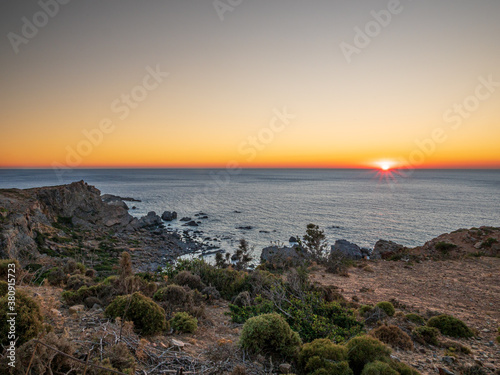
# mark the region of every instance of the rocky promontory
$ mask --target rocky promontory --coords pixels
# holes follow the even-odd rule
[[[127,205],[121,197],[110,195],[101,195],[100,190],[82,181],[65,185],[25,189],[0,189],[0,257],[17,259],[24,263],[30,263],[40,258],[81,257],[94,257],[95,263],[120,251],[128,251],[140,253],[135,259],[136,263],[145,267],[158,266],[164,259],[172,259],[188,250],[188,245],[182,242],[176,234],[162,229],[162,219],[152,211],[142,218],[138,219],[129,214]],[[130,201],[137,201],[132,198],[126,198]]]

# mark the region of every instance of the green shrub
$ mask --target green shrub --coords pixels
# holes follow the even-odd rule
[[[497,242],[499,241],[494,238],[490,237],[481,243],[481,248],[489,248],[495,243],[499,243]]]
[[[97,298],[101,301],[104,306],[108,304],[119,292],[115,289],[115,286],[104,282],[99,284],[88,287],[84,286],[80,288],[76,291],[63,291],[61,295],[64,302],[69,305],[83,304],[85,300],[89,297],[93,297]]]
[[[435,246],[435,249],[439,251],[444,254],[448,254],[450,250],[455,248],[458,246],[454,244],[441,241],[442,242],[438,242]]]
[[[421,326],[423,327],[418,327],[413,330],[412,333],[414,340],[424,345],[425,344],[429,344],[437,346],[438,344],[438,339],[439,331],[437,328],[426,326]]]
[[[302,295],[299,299],[293,293],[287,294],[285,298],[281,301],[279,308],[270,300],[257,295],[251,306],[243,307],[239,307],[235,305],[230,305],[230,313],[233,321],[241,323],[250,317],[262,314],[275,312],[283,315],[292,329],[299,333],[300,337],[306,342],[312,341],[318,338],[328,338],[336,342],[342,342],[351,337],[361,332],[364,325],[356,320],[353,311],[344,307],[339,302],[327,302],[320,292],[302,291]],[[285,286],[279,284],[273,288],[285,288]],[[279,293],[287,293],[285,289],[280,289]]]
[[[196,289],[200,291],[201,291],[205,286],[201,280],[200,276],[192,274],[190,271],[181,271],[175,276],[174,281],[177,284],[181,286],[187,286],[192,289]]]
[[[388,316],[394,316],[395,312],[395,309],[392,303],[390,302],[380,302],[376,304],[376,307],[378,307],[384,311]]]
[[[320,370],[324,370],[329,374],[350,375],[352,372],[347,361],[347,348],[344,346],[334,344],[331,340],[325,339],[317,339],[310,343],[304,344],[299,354],[298,361],[299,367],[304,374],[316,374]]]
[[[400,362],[391,359],[389,363],[391,367],[395,370],[401,375],[420,375],[420,373],[416,370],[408,365],[402,362]]]
[[[177,312],[173,317],[170,322],[171,327],[176,331],[184,333],[193,333],[197,330],[198,326],[198,320],[190,315],[186,312]]]
[[[15,346],[20,346],[31,339],[36,337],[42,328],[42,322],[43,320],[38,303],[32,298],[20,290],[17,290],[15,294],[15,311],[17,314],[15,317],[15,332],[18,339]],[[9,295],[5,295],[0,300],[0,344],[6,346],[13,339],[9,338],[10,325],[7,320],[11,317],[6,314],[11,311],[9,309]]]
[[[357,336],[348,341],[346,345],[348,350],[348,359],[350,366],[356,375],[360,374],[367,363],[379,360],[389,360],[391,351],[388,347],[378,340],[370,336]]]
[[[54,267],[56,268],[51,269],[47,277],[49,284],[53,286],[60,286],[66,282],[67,278],[67,277],[63,270],[59,267]]]
[[[408,320],[418,325],[425,325],[426,321],[425,320],[422,316],[419,315],[414,313],[410,313],[405,316],[407,320]]]
[[[153,299],[160,302],[165,302],[177,306],[184,305],[188,300],[189,294],[186,289],[178,285],[172,284],[165,287],[161,288],[153,295]]]
[[[66,289],[73,290],[75,291],[79,289],[83,286],[91,287],[94,283],[91,278],[88,277],[81,274],[76,274],[69,277],[66,282]]]
[[[164,331],[167,327],[167,323],[164,309],[159,306],[151,299],[138,292],[131,295],[121,296],[116,297],[106,309],[104,314],[108,317],[114,319],[118,317],[123,319],[132,321],[135,328],[145,335],[149,335]]]
[[[297,355],[301,345],[301,341],[299,335],[291,329],[289,325],[282,316],[275,313],[270,314],[265,314],[254,317],[247,320],[243,327],[240,338],[240,343],[241,347],[250,351],[256,354],[260,354],[269,355],[287,358],[292,358]]]
[[[245,291],[240,293],[234,298],[233,304],[237,306],[242,308],[247,307],[252,305],[252,299],[250,293],[247,291]]]
[[[369,305],[363,305],[359,307],[358,311],[360,316],[364,317],[366,313],[371,311],[373,310],[373,306]]]
[[[0,280],[0,298],[6,295],[8,291],[8,283],[6,281]]]
[[[375,361],[365,365],[361,374],[362,375],[399,375],[398,371],[394,370],[389,364],[381,361]]]
[[[398,327],[394,325],[383,325],[371,331],[372,335],[384,343],[389,345],[394,348],[398,348],[404,350],[412,350],[414,347],[413,343],[409,335],[403,331]]]
[[[464,323],[458,319],[448,315],[443,314],[438,316],[432,317],[427,323],[428,326],[437,328],[444,335],[459,338],[465,337],[466,338],[471,337],[474,335],[471,329]]]

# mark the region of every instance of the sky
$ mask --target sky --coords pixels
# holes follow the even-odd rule
[[[0,167],[82,168],[87,167],[289,167],[360,168],[378,166],[426,168],[500,168],[500,21],[500,2],[496,0],[464,1],[458,0],[422,1],[242,0],[96,1],[44,0],[0,3]]]

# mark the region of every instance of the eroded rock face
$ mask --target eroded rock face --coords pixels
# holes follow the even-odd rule
[[[53,223],[62,220],[83,228],[92,229],[100,227],[121,230],[126,229],[133,230],[140,227],[138,221],[129,214],[125,203],[113,196],[104,202],[98,189],[87,184],[83,180],[66,185],[28,189],[0,189],[0,210],[2,214],[0,218],[0,257],[7,258],[23,258],[40,256],[36,240],[39,233],[54,231]]]

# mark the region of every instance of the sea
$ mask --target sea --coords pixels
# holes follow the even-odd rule
[[[160,215],[165,211],[177,211],[178,220],[165,224],[173,230],[198,230],[197,236],[203,241],[211,242],[230,253],[237,247],[239,239],[245,238],[258,254],[263,248],[272,244],[287,245],[291,236],[302,237],[308,223],[315,223],[323,230],[330,245],[341,238],[371,249],[377,240],[386,239],[411,247],[421,245],[438,235],[459,229],[483,226],[500,226],[500,170],[415,170],[411,172],[346,169],[245,169],[237,170],[215,169],[77,169],[60,171],[49,169],[0,169],[0,188],[26,188],[56,185],[82,180],[98,188],[103,193],[135,198],[142,202],[127,202],[132,215],[140,217],[153,210]],[[198,221],[200,211],[207,215],[196,228],[185,227],[179,219],[186,216]]]

